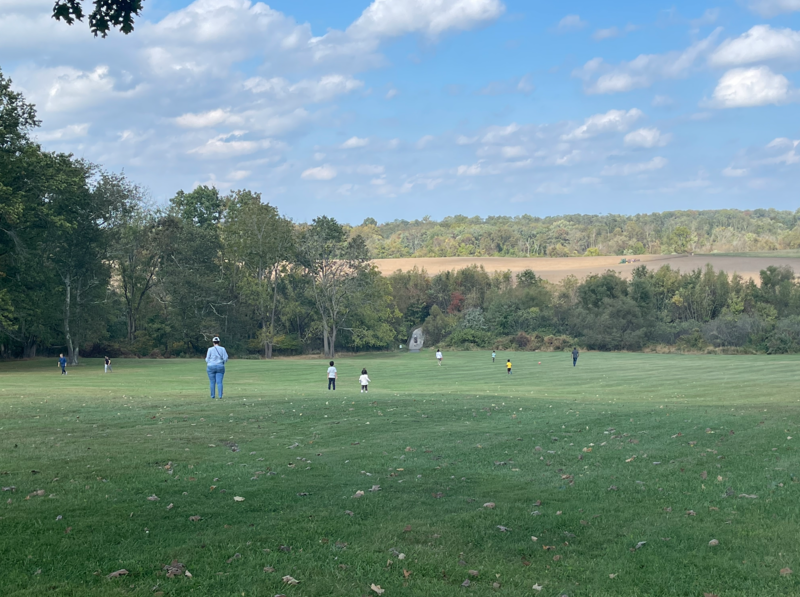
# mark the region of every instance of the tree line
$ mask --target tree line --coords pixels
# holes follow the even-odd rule
[[[800,209],[794,212],[771,209],[757,209],[750,211],[730,210],[678,211],[627,216],[621,215],[569,215],[540,218],[529,215],[480,217],[452,216],[437,222],[428,217],[415,221],[400,220],[379,224],[372,218],[367,218],[355,231],[364,237],[371,254],[376,258],[483,256],[530,257],[560,257],[689,253],[755,252],[800,249]]]
[[[204,186],[176,193],[164,207],[151,206],[143,189],[125,177],[70,155],[45,151],[31,136],[39,124],[35,110],[0,72],[0,358],[13,358],[65,352],[73,365],[82,355],[193,356],[203,353],[211,337],[219,334],[232,355],[252,357],[392,349],[406,342],[414,330],[422,326],[429,342],[456,348],[497,348],[527,350],[561,350],[576,345],[597,350],[638,350],[661,345],[696,350],[712,348],[776,353],[800,351],[800,288],[791,269],[771,267],[761,272],[760,284],[710,269],[682,273],[665,266],[655,272],[641,266],[628,281],[613,272],[550,284],[531,271],[489,273],[477,266],[430,276],[423,270],[399,271],[384,277],[369,261],[381,252],[370,245],[379,226],[372,220],[354,228],[323,216],[307,224],[293,223],[251,190],[226,193]],[[731,226],[740,221],[794,230],[793,214],[731,212]],[[433,230],[443,223],[421,222]],[[588,227],[595,216],[585,216]]]

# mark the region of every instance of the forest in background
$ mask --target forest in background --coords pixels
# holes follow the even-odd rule
[[[494,256],[511,257],[567,257],[582,256],[705,253],[737,253],[800,249],[800,209],[794,212],[771,209],[757,209],[751,211],[729,210],[679,211],[631,215],[569,215],[540,218],[528,215],[480,217],[452,216],[436,222],[428,217],[415,221],[400,220],[379,224],[372,218],[368,218],[353,231],[363,237],[373,258]]]
[[[35,110],[0,72],[0,358],[25,358],[64,352],[72,365],[83,355],[171,357],[202,355],[214,335],[219,335],[233,356],[248,357],[397,349],[421,325],[429,342],[456,349],[564,350],[576,346],[599,350],[669,349],[780,353],[800,351],[800,285],[789,267],[769,267],[761,272],[759,284],[710,268],[689,272],[638,267],[629,281],[612,272],[550,284],[531,271],[488,273],[477,266],[430,276],[420,269],[383,275],[369,263],[373,257],[423,255],[452,246],[468,255],[539,255],[792,249],[798,246],[797,214],[772,210],[687,212],[633,216],[567,216],[560,218],[454,218],[378,224],[373,219],[351,228],[323,215],[308,224],[295,224],[248,189],[224,194],[203,185],[189,192],[178,191],[164,207],[152,207],[145,191],[127,178],[68,154],[46,152],[30,135],[39,125]],[[399,254],[385,252],[395,245]]]

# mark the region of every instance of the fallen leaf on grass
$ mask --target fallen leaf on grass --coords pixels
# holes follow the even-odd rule
[[[647,542],[645,541],[639,541],[635,547],[630,549],[631,553],[632,552],[636,551],[642,548]]]
[[[432,493],[432,497],[436,499],[440,499],[444,497],[444,495],[442,492],[438,492],[436,493]]]
[[[373,584],[371,584],[370,589],[376,593],[377,595],[381,595],[386,591],[380,587],[381,586]]]
[[[167,572],[167,578],[172,578],[183,575],[186,571],[185,565],[181,563],[174,559],[170,564],[166,564],[161,568]]]
[[[306,497],[310,495],[309,493],[305,492],[301,492],[296,495],[299,497]]]
[[[189,517],[189,520],[193,522],[197,522],[201,520],[202,518],[200,517],[202,516],[197,515]]]
[[[534,536],[531,536],[532,541],[537,542],[538,540],[538,538]]]
[[[787,567],[780,570],[780,575],[782,576],[786,576],[792,574],[792,570],[791,569]]]
[[[71,532],[72,528],[73,527],[67,527],[65,530],[65,534],[69,534]]]
[[[536,591],[541,591],[543,588],[543,586],[542,586],[537,583],[533,585],[532,589]]]
[[[240,553],[235,553],[234,556],[233,556],[225,562],[229,564],[236,559],[240,559],[242,557]]]
[[[116,571],[109,574],[106,578],[110,579],[114,578],[118,578],[126,575],[130,573],[125,569],[121,569]]]
[[[368,491],[372,492],[376,492],[381,490],[380,486],[378,485],[373,485],[371,489]]]
[[[460,585],[463,587],[469,587],[471,584],[472,583],[468,580],[466,580]]]
[[[709,546],[717,546],[719,545],[719,541],[715,539],[713,539],[709,542]]]
[[[157,501],[161,498],[159,498],[155,495],[152,495],[146,498],[148,499],[146,500],[151,501]]]
[[[30,499],[32,497],[41,497],[45,495],[45,490],[38,490],[29,494],[26,498],[26,499]]]
[[[686,510],[686,515],[689,516],[696,516],[696,512],[692,510],[688,510],[687,512]]]
[[[365,495],[364,491],[360,490],[359,490],[351,497],[355,498],[359,498]]]
[[[286,553],[290,553],[292,549],[292,547],[287,545],[281,545],[279,549],[284,552]]]
[[[488,502],[483,505],[484,508],[493,509],[496,507],[495,503],[493,502]]]
[[[609,578],[612,579],[613,579],[618,575],[615,573],[613,574],[609,574]]]
[[[664,510],[662,511],[667,512],[672,512],[672,508],[670,507],[666,507],[662,509]]]
[[[269,566],[265,567],[264,566],[263,571],[266,573],[272,573],[276,570],[273,567]]]
[[[556,562],[562,559],[562,557],[561,555],[557,555],[553,557],[553,561],[557,561]]]
[[[241,502],[245,501],[245,498],[240,496],[236,496],[232,499],[237,502]]]
[[[411,525],[406,525],[403,530],[404,533],[413,531]]]
[[[741,498],[756,499],[759,497],[756,495],[741,494],[737,497]]]
[[[635,460],[636,456],[632,456],[631,458],[625,460],[626,463],[629,463]]]
[[[352,517],[355,514],[351,511],[347,510],[346,509],[345,514]]]
[[[704,597],[719,597],[716,594],[710,593],[703,593]]]
[[[498,589],[501,588],[501,584],[498,582],[494,582],[492,585],[494,589]]]
[[[707,479],[708,473],[707,475],[707,471],[702,471],[701,475],[701,479],[703,480]]]
[[[166,508],[167,510],[171,510],[174,506],[173,502],[172,504],[171,502]]]
[[[403,570],[403,574],[405,579],[407,579],[411,576],[412,572],[408,570],[404,569]]]
[[[282,581],[287,584],[291,585],[295,585],[299,584],[300,581],[296,580],[291,576],[287,575],[283,577],[282,576]]]
[[[479,574],[479,572],[475,570],[469,570],[468,573],[469,574],[474,577],[477,577]]]
[[[500,531],[501,532],[510,532],[513,530],[511,529],[501,525],[498,525],[497,527]]]
[[[617,486],[616,486],[613,485],[608,488],[608,491],[616,491],[618,490]]]

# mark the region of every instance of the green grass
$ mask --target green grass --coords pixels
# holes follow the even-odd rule
[[[341,596],[373,595],[372,582],[392,596],[537,595],[543,596],[800,595],[800,501],[798,357],[613,354],[584,353],[575,369],[568,354],[512,354],[514,376],[505,375],[503,352],[494,365],[486,352],[445,353],[444,367],[437,367],[431,353],[338,358],[339,390],[325,391],[325,360],[231,361],[226,372],[226,400],[211,402],[202,361],[115,360],[115,373],[104,376],[101,363],[90,361],[60,377],[54,360],[0,364],[0,486],[17,489],[0,493],[0,595]],[[167,579],[161,567],[177,558],[194,576]],[[369,395],[359,394],[357,377],[365,365],[373,381]],[[107,574],[124,567],[129,575],[109,580]],[[284,574],[301,581],[296,587],[283,584]],[[24,498],[39,489],[46,495]]]
[[[717,252],[705,254],[699,254],[697,255],[710,256],[749,257],[780,257],[795,258],[800,257],[800,249],[783,249],[785,250],[763,251],[733,252]]]

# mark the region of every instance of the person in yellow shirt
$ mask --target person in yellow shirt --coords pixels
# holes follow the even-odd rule
[[[512,364],[510,360],[511,359],[509,359],[506,364],[507,370],[507,374],[510,375],[512,374]]]

